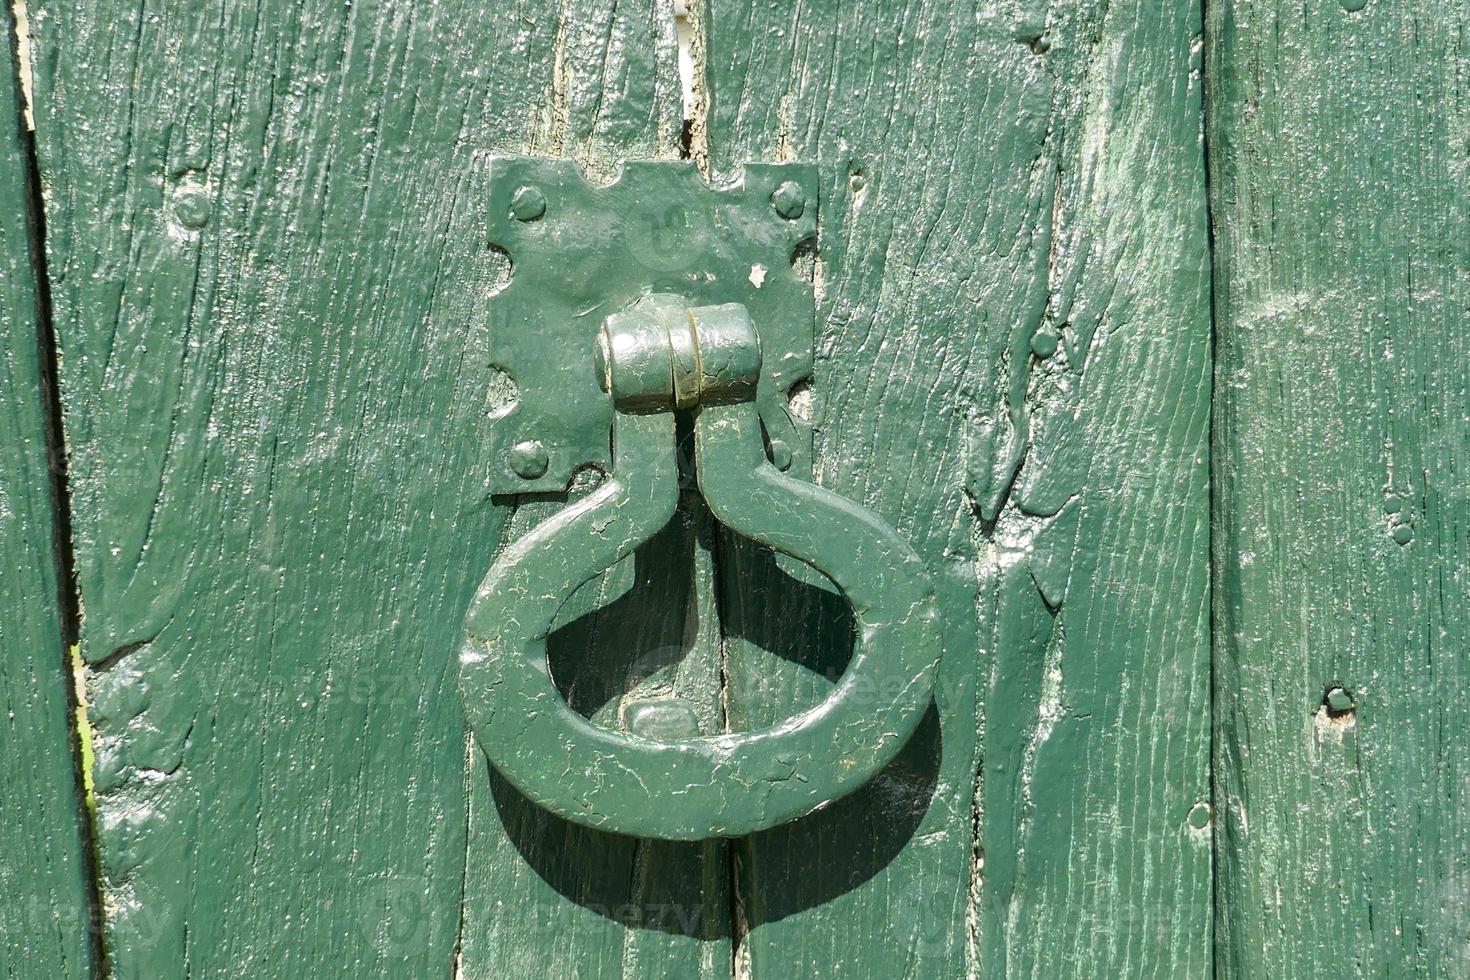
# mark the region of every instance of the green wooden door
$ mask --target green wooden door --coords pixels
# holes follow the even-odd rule
[[[1344,1],[1306,6],[1236,3],[1211,13],[1213,87],[1208,108],[1217,283],[1216,616],[1219,968],[1227,976],[1457,977],[1470,975],[1470,834],[1466,624],[1470,609],[1470,507],[1464,474],[1470,442],[1470,353],[1464,331],[1470,254],[1466,11],[1451,4]]]
[[[49,977],[77,980],[91,975],[93,904],[85,841],[87,829],[79,794],[67,645],[76,638],[65,583],[69,575],[57,535],[66,522],[62,462],[56,454],[55,377],[45,289],[37,275],[36,174],[28,164],[28,140],[16,65],[7,57],[0,86],[0,196],[0,555],[0,687],[5,711],[0,716],[0,745],[6,772],[0,810],[0,974],[12,977]]]
[[[0,808],[0,974],[13,977],[694,978],[1450,977],[1462,973],[1470,926],[1459,818],[1468,506],[1455,479],[1469,439],[1465,345],[1454,328],[1465,258],[1464,12],[1438,0],[973,2],[698,0],[681,20],[669,0],[261,0],[257,4],[30,0],[0,96],[13,122],[0,148],[0,406],[0,542],[19,557],[0,572],[9,792]],[[801,818],[745,836],[670,842],[589,829],[521,796],[471,732],[457,678],[466,614],[491,563],[545,520],[592,498],[598,477],[584,472],[564,493],[492,494],[509,389],[492,356],[517,266],[490,238],[495,157],[570,158],[596,184],[613,181],[623,160],[682,160],[722,187],[753,160],[817,165],[818,237],[792,260],[814,294],[814,368],[784,409],[814,432],[812,482],[867,509],[913,547],[932,579],[942,627],[933,705],[891,762],[863,788]],[[703,732],[763,730],[831,696],[853,653],[854,612],[828,581],[724,526],[689,480],[672,521],[561,608],[546,659],[564,698],[593,724],[617,729],[640,704],[680,701]]]

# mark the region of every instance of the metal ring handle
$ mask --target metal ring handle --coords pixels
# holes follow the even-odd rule
[[[856,624],[856,651],[842,678],[823,702],[777,725],[756,731],[665,740],[600,728],[576,713],[557,690],[547,667],[546,642],[559,608],[583,583],[631,553],[673,517],[677,496],[673,415],[618,412],[614,424],[614,475],[590,497],[558,513],[511,546],[493,566],[471,604],[460,661],[460,683],[469,722],[482,748],[503,776],[534,802],[573,822],[633,836],[679,840],[744,835],[789,821],[859,788],[893,758],[919,723],[931,700],[940,645],[936,601],[925,567],[906,542],[870,511],[827,490],[785,476],[767,461],[755,406],[746,401],[700,406],[694,427],[699,485],[715,516],[733,530],[812,566],[834,582],[850,604]]]

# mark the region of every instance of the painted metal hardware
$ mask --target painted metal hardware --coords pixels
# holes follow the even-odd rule
[[[817,230],[817,168],[805,163],[755,163],[746,165],[739,180],[727,186],[711,187],[689,161],[629,161],[609,185],[591,186],[575,161],[507,156],[491,160],[488,238],[513,259],[513,277],[491,306],[490,359],[514,393],[500,396],[492,408],[490,490],[494,495],[562,491],[580,467],[607,468],[613,410],[594,371],[595,338],[603,320],[652,292],[693,297],[703,305],[741,303],[760,326],[764,361],[755,401],[763,424],[778,453],[791,455],[793,475],[810,473],[811,427],[788,411],[788,392],[812,376],[814,317],[811,252]]]
[[[605,316],[585,355],[567,354],[567,360],[588,367],[599,396],[597,418],[606,418],[607,479],[510,546],[492,566],[470,606],[460,658],[460,685],[467,717],[482,749],[505,778],[536,803],[571,821],[634,836],[685,840],[744,835],[791,820],[858,788],[892,760],[930,706],[940,642],[934,589],[921,561],[895,531],[865,508],[778,469],[761,396],[787,377],[767,366],[767,326],[742,302],[693,303],[680,294],[649,290],[647,275],[641,295]],[[696,483],[715,517],[728,528],[811,566],[836,584],[852,608],[857,646],[848,668],[825,701],[769,729],[735,733],[699,733],[689,725],[603,728],[578,715],[559,694],[547,666],[546,642],[562,605],[582,584],[626,557],[673,518],[679,495],[674,412],[694,414]],[[534,472],[579,442],[571,429],[542,428],[543,439],[516,440],[512,474],[527,484],[540,478]],[[800,221],[816,209],[795,180],[768,180],[763,205],[783,221]],[[531,223],[550,219],[560,195],[530,200],[517,189],[504,196],[509,219]],[[793,331],[772,330],[779,357],[802,363],[790,348]],[[804,238],[767,235],[772,247],[790,250]],[[753,245],[726,241],[727,250],[748,254]],[[790,276],[789,250],[780,267]]]

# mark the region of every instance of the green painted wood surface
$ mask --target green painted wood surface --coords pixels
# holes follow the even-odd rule
[[[478,369],[465,353],[463,289],[441,290],[441,269],[473,282],[473,229],[453,224],[462,171],[450,166],[464,108],[481,88],[475,53],[440,42],[441,20],[390,8],[172,5],[161,10],[63,2],[36,7],[38,136],[48,193],[51,268],[72,461],[78,575],[85,608],[82,636],[97,744],[96,782],[110,967],[116,977],[308,974],[332,964],[346,976],[426,974],[451,962],[462,873],[463,751],[447,664],[437,659],[437,624],[456,613],[455,581],[499,530],[496,514],[475,504],[473,447],[452,435],[471,428],[480,408],[456,381]],[[431,36],[439,71],[421,71]],[[436,151],[407,163],[408,145]]]
[[[82,637],[97,736],[102,882],[113,976],[444,976],[545,976],[547,959],[493,946],[493,927],[515,931],[544,906],[579,909],[538,877],[537,862],[566,860],[565,838],[513,832],[534,815],[485,809],[488,772],[468,746],[452,669],[463,610],[507,526],[507,511],[488,500],[484,440],[493,406],[483,322],[505,266],[483,241],[483,154],[495,150],[573,155],[600,172],[616,157],[677,147],[674,70],[650,70],[655,43],[671,51],[672,24],[633,3],[573,23],[553,3],[188,4],[153,8],[71,1],[34,5],[40,148],[51,222],[49,245],[74,477],[77,565],[86,611]],[[569,873],[603,882],[661,875],[659,859],[622,846],[592,868],[581,847]],[[622,960],[622,926],[563,942],[553,926],[531,946]]]
[[[691,133],[694,158],[719,178],[748,158],[814,159],[826,176],[818,284],[819,361],[813,386],[794,400],[818,425],[817,481],[874,509],[917,546],[939,579],[947,648],[936,709],[902,757],[868,789],[792,826],[731,843],[657,844],[572,828],[516,797],[466,738],[452,666],[464,604],[499,546],[564,505],[562,499],[489,500],[484,447],[496,404],[483,324],[507,268],[482,236],[487,152],[567,154],[604,178],[620,158],[680,153],[672,19],[662,3],[415,3],[122,6],[110,0],[43,0],[35,14],[39,140],[73,479],[76,549],[97,747],[102,888],[114,976],[792,977],[1454,976],[1466,970],[1463,673],[1467,352],[1456,326],[1464,289],[1465,61],[1460,11],[1440,2],[1222,0],[1203,15],[1191,0],[1053,5],[715,0],[696,9],[703,109]],[[610,724],[630,698],[678,692],[709,725],[764,725],[822,697],[851,648],[843,604],[820,579],[721,530],[689,493],[674,525],[568,604],[551,652],[554,675],[579,711]],[[46,874],[24,879],[56,921],[0,944],[39,976],[86,974],[87,941],[46,478],[23,180],[11,189],[0,401],[18,434],[0,436],[5,535],[37,555],[0,583],[31,614],[3,669],[33,686],[8,724],[37,789],[11,808],[1,876],[43,854]],[[1216,667],[1210,678],[1208,587],[1210,332],[1202,125],[1208,121],[1216,252]],[[1209,739],[1213,687],[1220,819],[1212,904]]]
[[[91,919],[87,899],[81,799],[73,756],[66,677],[68,667],[58,580],[58,541],[47,445],[47,410],[43,392],[43,313],[35,253],[38,230],[26,156],[12,25],[9,16],[0,19],[7,31],[0,75],[0,557],[0,749],[4,755],[4,788],[0,801],[0,976],[22,980],[69,980],[92,976]]]
[[[706,9],[710,114],[703,137],[716,175],[749,157],[817,159],[829,168],[819,263],[819,358],[811,401],[819,432],[818,481],[873,508],[912,540],[937,575],[948,630],[936,715],[899,762],[866,791],[806,820],[738,844],[739,977],[1205,977],[1210,969],[1210,830],[1198,825],[1209,800],[1207,489],[1210,339],[1199,59],[1200,9],[1195,3],[875,4],[718,0]],[[732,714],[751,725],[821,696],[851,647],[833,595],[795,581],[760,552],[733,542],[725,549]]]
[[[730,975],[727,845],[720,841],[686,844],[646,841],[589,830],[550,815],[524,800],[475,753],[469,776],[469,814],[460,975],[467,978],[684,978],[709,980]],[[673,693],[693,704],[706,731],[721,724],[719,631],[715,612],[710,517],[696,494],[685,494],[673,523],[640,550],[569,600],[548,643],[552,674],[574,707],[600,724],[616,725],[625,701]],[[528,152],[576,156],[591,177],[611,178],[617,161],[626,158],[675,159],[680,153],[681,117],[672,8],[649,0],[631,3],[568,3],[558,12],[549,6],[539,19],[556,30],[549,57],[551,89],[534,97],[575,107],[550,141],[530,144]],[[566,504],[565,498],[534,496],[498,502],[514,511],[506,537],[517,538]],[[474,589],[494,556],[486,551],[475,573]],[[579,499],[592,484],[575,483],[571,499]]]
[[[1224,0],[1209,5],[1209,118],[1217,293],[1216,699],[1219,730],[1219,976],[1454,978],[1470,974],[1470,707],[1466,650],[1470,540],[1465,461],[1470,457],[1470,346],[1464,327],[1470,280],[1467,137],[1470,133],[1469,56],[1464,5],[1446,2]]]

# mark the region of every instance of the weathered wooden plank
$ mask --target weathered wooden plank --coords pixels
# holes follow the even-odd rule
[[[38,4],[38,122],[68,430],[73,452],[78,574],[86,609],[82,638],[98,738],[97,789],[110,966],[116,977],[237,976],[545,976],[545,964],[459,957],[487,915],[515,921],[546,895],[524,886],[555,841],[537,840],[521,855],[499,810],[472,807],[490,793],[484,763],[466,739],[454,667],[463,610],[506,531],[508,510],[488,499],[486,445],[494,378],[486,354],[486,310],[507,269],[483,239],[486,152],[568,154],[600,174],[616,156],[676,152],[679,125],[670,22],[653,3],[438,2],[126,4],[111,0]],[[656,863],[626,852],[605,859],[610,873],[659,877]],[[465,865],[468,838],[505,861]]]
[[[460,971],[465,978],[607,977],[619,980],[726,977],[730,969],[727,847],[720,841],[692,846],[639,840],[581,828],[526,801],[476,754],[471,772],[468,858]],[[696,494],[686,494],[673,524],[636,554],[578,592],[563,610],[547,648],[552,675],[573,706],[598,723],[620,728],[622,705],[629,699],[675,693],[696,707],[705,731],[717,731],[721,721],[719,635],[715,612],[708,512]],[[578,92],[606,118],[604,137],[578,157],[590,177],[610,180],[618,160],[678,158],[683,115],[676,69],[677,46],[672,6],[644,3],[568,4],[560,15],[555,92]],[[566,504],[560,499],[522,501],[506,537],[514,539]],[[537,143],[536,152],[567,155],[566,140]]]
[[[1470,972],[1470,800],[1470,699],[1466,636],[1470,631],[1470,509],[1465,488],[1470,445],[1470,345],[1462,325],[1470,292],[1467,137],[1470,133],[1469,57],[1463,4],[1434,2],[1224,0],[1209,7],[1208,110],[1218,293],[1216,576],[1219,857],[1219,975],[1231,977],[1451,977]]]
[[[1205,976],[1210,968],[1208,539],[1209,277],[1202,150],[1198,3],[840,3],[721,0],[701,9],[709,110],[695,141],[718,176],[750,157],[817,159],[828,169],[818,278],[820,354],[811,401],[819,431],[818,481],[875,509],[908,536],[936,572],[947,628],[936,717],[874,786],[797,824],[740,843],[737,974],[755,977]],[[750,726],[820,698],[847,654],[840,603],[737,542],[724,542],[731,717]]]
[[[464,977],[695,978],[709,980],[730,975],[729,858],[726,843],[679,844],[626,837],[572,825],[524,799],[505,780],[486,776],[483,760],[473,777],[462,967]],[[617,727],[624,699],[674,693],[697,707],[703,730],[718,731],[722,720],[719,696],[719,634],[714,610],[708,515],[695,495],[687,495],[676,521],[630,558],[574,595],[547,647],[552,673],[573,707],[599,723]],[[522,506],[515,523],[528,528],[561,504]]]
[[[0,976],[19,980],[91,977],[92,944],[81,799],[73,753],[58,565],[59,549],[48,448],[41,293],[35,259],[39,226],[23,144],[23,125],[13,22],[6,15],[3,69],[0,73],[0,315],[0,556],[0,698],[0,747],[4,754],[5,790],[0,799]]]

